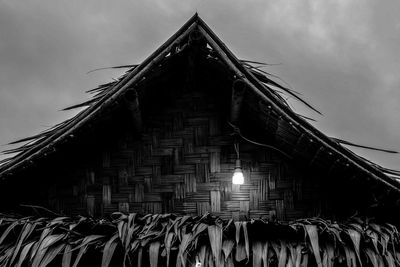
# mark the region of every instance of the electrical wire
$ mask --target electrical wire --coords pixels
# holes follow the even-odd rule
[[[255,145],[267,148],[278,152],[289,159],[292,159],[292,157],[286,153],[275,147],[274,146],[261,143],[254,141],[242,135],[239,127],[235,126],[235,125],[228,121],[228,123],[233,129],[234,130],[233,135],[236,135],[240,137],[244,140]],[[237,143],[235,143],[234,147],[238,158],[239,158],[239,144]]]
[[[239,147],[239,143],[235,141],[234,146],[235,151],[236,153],[237,159],[240,159],[240,155],[239,152],[240,154],[239,150],[240,152]]]

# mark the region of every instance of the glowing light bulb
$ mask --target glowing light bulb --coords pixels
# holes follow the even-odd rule
[[[244,184],[244,176],[241,167],[240,160],[238,159],[236,160],[235,169],[232,178],[232,183],[235,184],[239,185]]]
[[[244,178],[243,174],[241,170],[235,170],[235,171],[232,177],[232,182],[233,184],[237,184],[239,185],[244,184]]]

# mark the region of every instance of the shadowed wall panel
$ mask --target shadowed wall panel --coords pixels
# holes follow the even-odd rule
[[[68,185],[75,194],[64,194],[61,198],[58,192],[67,186],[59,183],[54,189],[57,194],[51,194],[49,201],[54,208],[63,208],[64,212],[85,210],[89,213],[100,215],[108,214],[114,211],[148,213],[167,213],[171,212],[192,215],[199,215],[210,212],[223,218],[267,218],[292,219],[304,216],[316,215],[319,211],[317,183],[311,178],[303,175],[291,167],[275,153],[248,143],[241,143],[240,149],[245,179],[245,185],[232,185],[231,180],[236,157],[233,147],[232,133],[213,98],[198,92],[190,92],[182,95],[163,108],[157,107],[153,113],[144,115],[142,137],[139,141],[127,128],[115,129],[117,138],[112,138],[102,152],[99,161],[81,170],[87,178],[83,181],[67,173],[62,180],[72,180],[73,184]]]

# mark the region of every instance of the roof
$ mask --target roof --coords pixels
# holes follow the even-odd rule
[[[32,165],[36,160],[46,157],[55,152],[56,147],[70,140],[78,130],[88,124],[117,101],[130,88],[134,87],[142,80],[158,65],[172,55],[183,50],[193,37],[205,39],[209,48],[209,54],[220,62],[233,73],[235,77],[245,83],[248,88],[264,103],[267,108],[277,114],[285,127],[296,136],[296,145],[305,140],[312,143],[318,148],[316,153],[312,156],[313,160],[321,154],[326,154],[334,158],[334,165],[339,165],[357,169],[364,176],[374,180],[391,190],[400,193],[400,184],[393,176],[400,176],[400,172],[384,168],[361,157],[344,147],[340,144],[353,145],[340,139],[328,137],[309,123],[300,115],[294,112],[280,95],[279,90],[294,97],[316,111],[313,107],[304,101],[292,90],[272,80],[270,75],[253,65],[259,62],[243,61],[239,60],[196,13],[193,17],[188,20],[184,25],[161,46],[139,65],[120,66],[130,68],[125,74],[115,81],[102,85],[97,88],[87,91],[94,94],[93,98],[81,104],[66,108],[88,107],[73,117],[37,135],[19,140],[11,144],[24,143],[19,147],[4,152],[18,154],[0,162],[0,177],[4,179]]]
[[[73,262],[73,266],[101,266],[122,266],[126,265],[141,266],[175,266],[175,262],[180,266],[193,266],[195,261],[201,266],[236,266],[240,265],[263,266],[271,262],[275,265],[320,266],[398,266],[398,254],[397,249],[400,244],[400,236],[396,227],[392,224],[354,218],[343,222],[330,221],[317,218],[310,218],[288,222],[278,222],[255,219],[244,221],[222,220],[209,214],[195,217],[170,214],[148,214],[143,216],[134,213],[126,214],[115,212],[108,218],[96,219],[81,216],[77,218],[63,217],[40,218],[32,217],[25,218],[6,216],[2,216],[0,232],[3,236],[0,245],[6,248],[0,260],[1,266],[20,266],[25,263],[29,266],[61,266],[68,262]]]

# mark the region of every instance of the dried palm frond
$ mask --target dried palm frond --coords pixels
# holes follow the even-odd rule
[[[366,149],[379,151],[383,152],[396,154],[400,152],[397,151],[380,148],[376,148],[376,147],[362,145],[351,142],[345,140],[332,137],[330,138],[340,143],[341,144],[347,145],[355,147],[364,148]]]
[[[241,61],[244,66],[245,67],[261,82],[269,88],[271,89],[271,86],[283,90],[283,92],[293,97],[305,105],[312,110],[321,115],[323,114],[315,108],[310,104],[298,95],[302,95],[294,90],[282,85],[269,78],[268,77],[268,76],[272,76],[279,79],[279,78],[274,75],[263,70],[258,67],[254,66],[252,62],[250,61]],[[277,93],[276,95],[276,90],[270,90],[277,96],[279,95]],[[281,99],[283,103],[287,104],[285,100]]]
[[[381,224],[353,219],[351,221],[338,223],[317,218],[310,218],[284,223],[256,220],[231,223],[207,214],[201,217],[179,216],[169,214],[145,215],[114,213],[109,220],[98,220],[82,217],[75,219],[67,217],[45,218],[18,218],[2,215],[0,219],[0,266],[31,266],[42,267],[50,264],[56,266],[155,266],[195,266],[196,262],[202,266],[275,266],[280,267],[293,266],[319,266],[323,267],[344,266],[400,266],[400,236],[395,226],[386,223]]]
[[[88,71],[87,74],[97,71],[102,70],[113,69],[130,68],[134,68],[138,66],[138,64],[133,64],[135,65],[124,65],[116,66],[106,67],[98,68]]]

